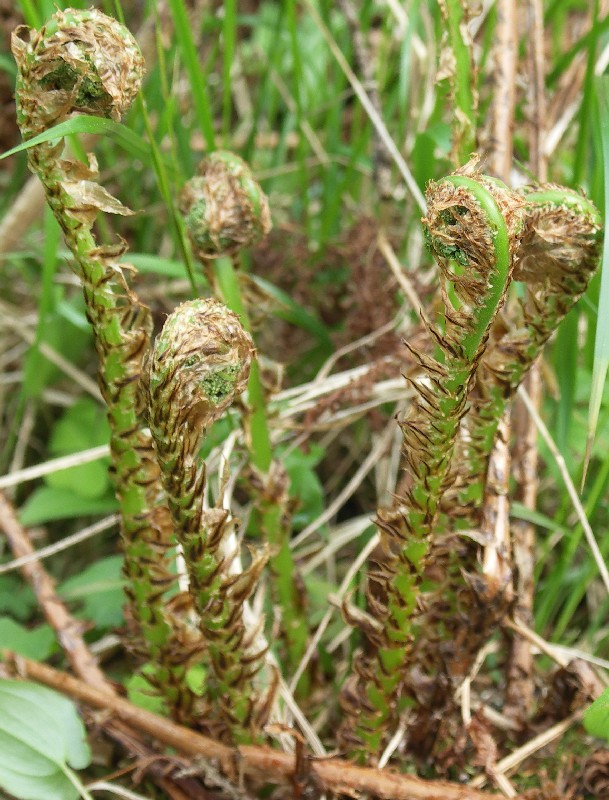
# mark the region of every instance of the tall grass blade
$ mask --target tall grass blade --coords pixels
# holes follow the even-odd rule
[[[78,115],[47,130],[0,155],[1,160],[48,141],[56,140],[75,134],[94,134],[110,136],[128,152],[136,158],[143,160],[148,165],[151,161],[151,152],[147,144],[135,133],[124,125],[113,120],[83,115]]]
[[[601,281],[591,391],[588,416],[587,436],[582,485],[585,481],[597,427],[602,395],[609,364],[609,251],[606,238],[603,249],[601,273]],[[598,119],[601,135],[603,166],[605,206],[604,210],[605,230],[607,229],[607,215],[609,208],[609,77],[604,76],[596,79],[595,85],[598,113]]]
[[[193,38],[191,27],[186,7],[182,0],[168,0],[175,27],[175,35],[189,79],[189,83],[197,119],[205,140],[208,150],[213,150],[215,146],[215,138],[212,113],[206,87],[207,83],[205,73],[201,66]]]
[[[573,185],[579,185],[583,176],[585,163],[589,149],[589,133],[592,116],[592,107],[594,92],[594,73],[596,57],[598,7],[600,3],[596,0],[593,5],[592,16],[593,21],[589,43],[585,76],[583,87],[584,91],[579,114],[579,133],[576,148],[573,176]]]
[[[223,34],[223,97],[222,120],[222,135],[226,143],[230,132],[232,104],[231,100],[232,92],[231,72],[234,58],[236,35],[236,4],[235,0],[226,0],[224,7]]]
[[[19,0],[17,6],[20,10],[27,25],[33,28],[37,29],[41,26],[42,18],[40,11],[31,0]]]

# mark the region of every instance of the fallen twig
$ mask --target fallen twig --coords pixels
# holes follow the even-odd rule
[[[496,773],[506,773],[513,770],[536,752],[549,744],[564,735],[569,728],[581,720],[583,714],[583,710],[579,710],[570,715],[563,720],[553,726],[530,740],[522,746],[495,764]],[[482,787],[487,779],[487,775],[479,775],[471,781],[471,786]]]
[[[246,745],[235,749],[134,705],[124,698],[102,692],[95,687],[47,665],[17,656],[9,651],[2,651],[2,658],[11,664],[14,671],[18,676],[40,682],[88,705],[108,711],[121,721],[185,755],[216,760],[224,773],[230,775],[238,772],[262,779],[267,783],[273,780],[284,782],[295,775],[295,757],[263,746]],[[343,759],[332,758],[327,760],[309,760],[311,774],[326,789],[332,791],[362,791],[387,800],[489,800],[493,795],[469,787],[443,781],[431,781],[378,769],[358,767]]]

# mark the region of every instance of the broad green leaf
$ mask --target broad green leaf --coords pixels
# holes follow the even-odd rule
[[[80,601],[82,605],[82,612],[78,615],[93,622],[99,627],[115,627],[122,624],[124,599],[123,589],[124,583],[121,573],[123,561],[122,556],[110,556],[96,561],[79,573],[63,582],[58,588],[59,594],[67,601]]]
[[[284,465],[290,479],[290,496],[298,500],[299,505],[292,519],[293,526],[296,531],[304,528],[324,511],[324,489],[314,468],[324,456],[324,449],[317,445],[311,445],[308,454],[297,448],[288,453],[283,459]]]
[[[32,659],[43,660],[50,656],[55,648],[55,634],[49,625],[43,625],[33,628],[26,628],[9,617],[0,617],[0,641],[2,645],[21,655]]]
[[[591,705],[584,713],[583,724],[587,732],[595,737],[604,739],[609,741],[609,686],[603,692]]]
[[[8,614],[13,618],[20,621],[27,621],[38,607],[38,602],[31,588],[27,585],[18,577],[16,573],[0,575],[0,614],[4,615]]]
[[[609,244],[605,236],[602,259],[600,291],[593,366],[592,387],[590,396],[588,420],[588,430],[582,483],[585,479],[590,458],[597,425],[605,381],[609,364]],[[605,230],[607,230],[607,216],[609,212],[609,77],[604,76],[596,79],[595,84],[602,147],[605,203]]]
[[[108,469],[106,459],[80,465],[52,473],[47,476],[46,482],[52,488],[69,490],[83,498],[92,499],[100,498],[106,495],[109,486]]]
[[[36,489],[19,511],[19,518],[22,524],[28,527],[45,523],[53,520],[70,519],[82,516],[91,516],[107,514],[116,511],[117,505],[115,498],[108,495],[100,498],[87,498],[65,489],[57,489],[47,486]]]
[[[69,768],[82,769],[90,764],[90,752],[86,741],[84,727],[72,702],[50,689],[28,682],[0,680],[0,788],[23,800],[76,800],[79,796],[78,779]]]
[[[55,457],[59,457],[107,443],[109,439],[110,434],[104,410],[88,397],[83,397],[67,410],[59,421],[54,426],[50,441],[50,452]],[[46,483],[52,488],[69,490],[87,499],[98,499],[107,494],[110,486],[108,471],[109,462],[107,458],[57,471],[46,476]]]
[[[66,318],[62,310],[57,309],[47,315],[42,331],[40,341],[49,346],[71,363],[77,363],[90,341],[90,325],[86,331],[75,328]],[[28,354],[25,366],[24,386],[28,396],[38,396],[42,390],[60,378],[64,378],[65,374],[61,369],[51,362],[33,345]]]

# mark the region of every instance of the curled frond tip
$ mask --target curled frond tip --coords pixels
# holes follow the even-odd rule
[[[121,23],[97,10],[66,9],[55,13],[39,31],[22,26],[13,33],[12,48],[19,70],[16,95],[20,125],[26,135],[33,135],[66,119],[74,113],[110,118],[118,121],[131,105],[140,87],[144,71],[143,57],[133,36]]]
[[[161,412],[174,413],[193,430],[206,427],[217,419],[246,387],[254,347],[250,336],[243,328],[237,316],[222,304],[211,299],[198,299],[180,304],[168,318],[155,343],[150,362],[148,391],[152,401]]]
[[[186,227],[194,249],[198,257],[204,259],[236,254],[242,248],[252,246],[271,230],[270,212],[267,198],[246,162],[231,152],[216,151],[203,160],[196,175],[183,188],[180,199],[180,209],[184,216]]]

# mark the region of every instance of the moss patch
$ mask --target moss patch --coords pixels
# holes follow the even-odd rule
[[[209,375],[202,380],[201,384],[210,403],[216,406],[220,405],[227,397],[233,393],[235,382],[240,370],[240,364],[225,367],[225,368]]]

